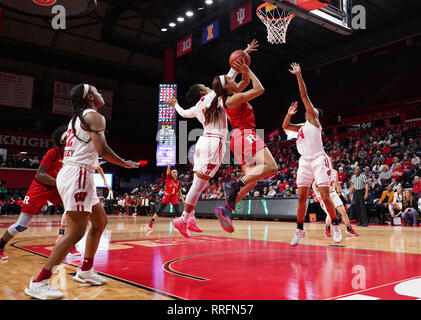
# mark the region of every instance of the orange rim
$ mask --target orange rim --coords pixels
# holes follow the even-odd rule
[[[263,16],[260,14],[260,10],[264,8],[269,6],[273,6],[272,4],[268,3],[263,3],[263,4],[258,7],[257,6],[256,12],[257,16],[262,19],[264,20],[271,21],[278,21],[291,19],[295,17],[295,14],[292,13],[288,16],[281,18],[270,18]]]

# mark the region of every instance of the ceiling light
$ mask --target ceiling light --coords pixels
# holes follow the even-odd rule
[[[169,29],[165,28],[162,28],[161,31],[163,32],[165,32]]]
[[[209,5],[213,4],[213,1],[211,0],[205,0],[205,2],[208,6]]]
[[[191,10],[187,11],[186,10],[186,14],[185,12],[186,16],[190,17],[193,16],[194,12],[193,14],[193,11],[189,11]]]
[[[184,18],[183,17],[179,17],[178,16],[177,21],[182,22],[184,21]]]
[[[171,22],[170,21],[169,26],[173,28],[174,27],[177,25],[173,22]]]

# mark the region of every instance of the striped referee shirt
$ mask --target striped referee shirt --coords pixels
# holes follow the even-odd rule
[[[354,174],[351,178],[351,182],[354,186],[354,190],[361,190],[365,189],[365,184],[368,184],[369,182],[366,176],[362,173],[360,173],[358,177],[355,175]]]

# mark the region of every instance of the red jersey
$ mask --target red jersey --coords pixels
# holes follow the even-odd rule
[[[47,170],[46,174],[54,178],[56,178],[58,173],[62,167],[63,153],[63,151],[58,147],[56,147],[48,150],[41,162],[40,165],[47,168]]]
[[[176,196],[181,185],[180,181],[176,180],[175,180],[170,176],[172,175],[167,175],[166,180],[166,187],[165,192],[167,195]]]
[[[255,122],[255,118],[253,109],[251,105],[247,102],[246,102],[239,105],[241,106],[236,109],[232,109],[226,108],[226,110],[230,124],[233,129],[236,128],[254,128],[256,127]]]

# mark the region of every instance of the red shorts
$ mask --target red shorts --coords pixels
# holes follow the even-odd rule
[[[178,196],[165,195],[162,201],[165,205],[168,205],[170,202],[174,207],[174,205],[179,204]]]
[[[256,130],[253,128],[236,128],[233,133],[230,140],[230,148],[238,162],[242,167],[246,164],[254,165],[256,162],[254,158],[255,154],[263,148],[267,147],[263,140],[256,134]]]
[[[39,213],[44,205],[49,201],[55,205],[60,202],[61,202],[61,198],[56,188],[50,188],[42,185],[33,180],[29,189],[26,195],[25,195],[21,211],[28,214],[35,215]]]

